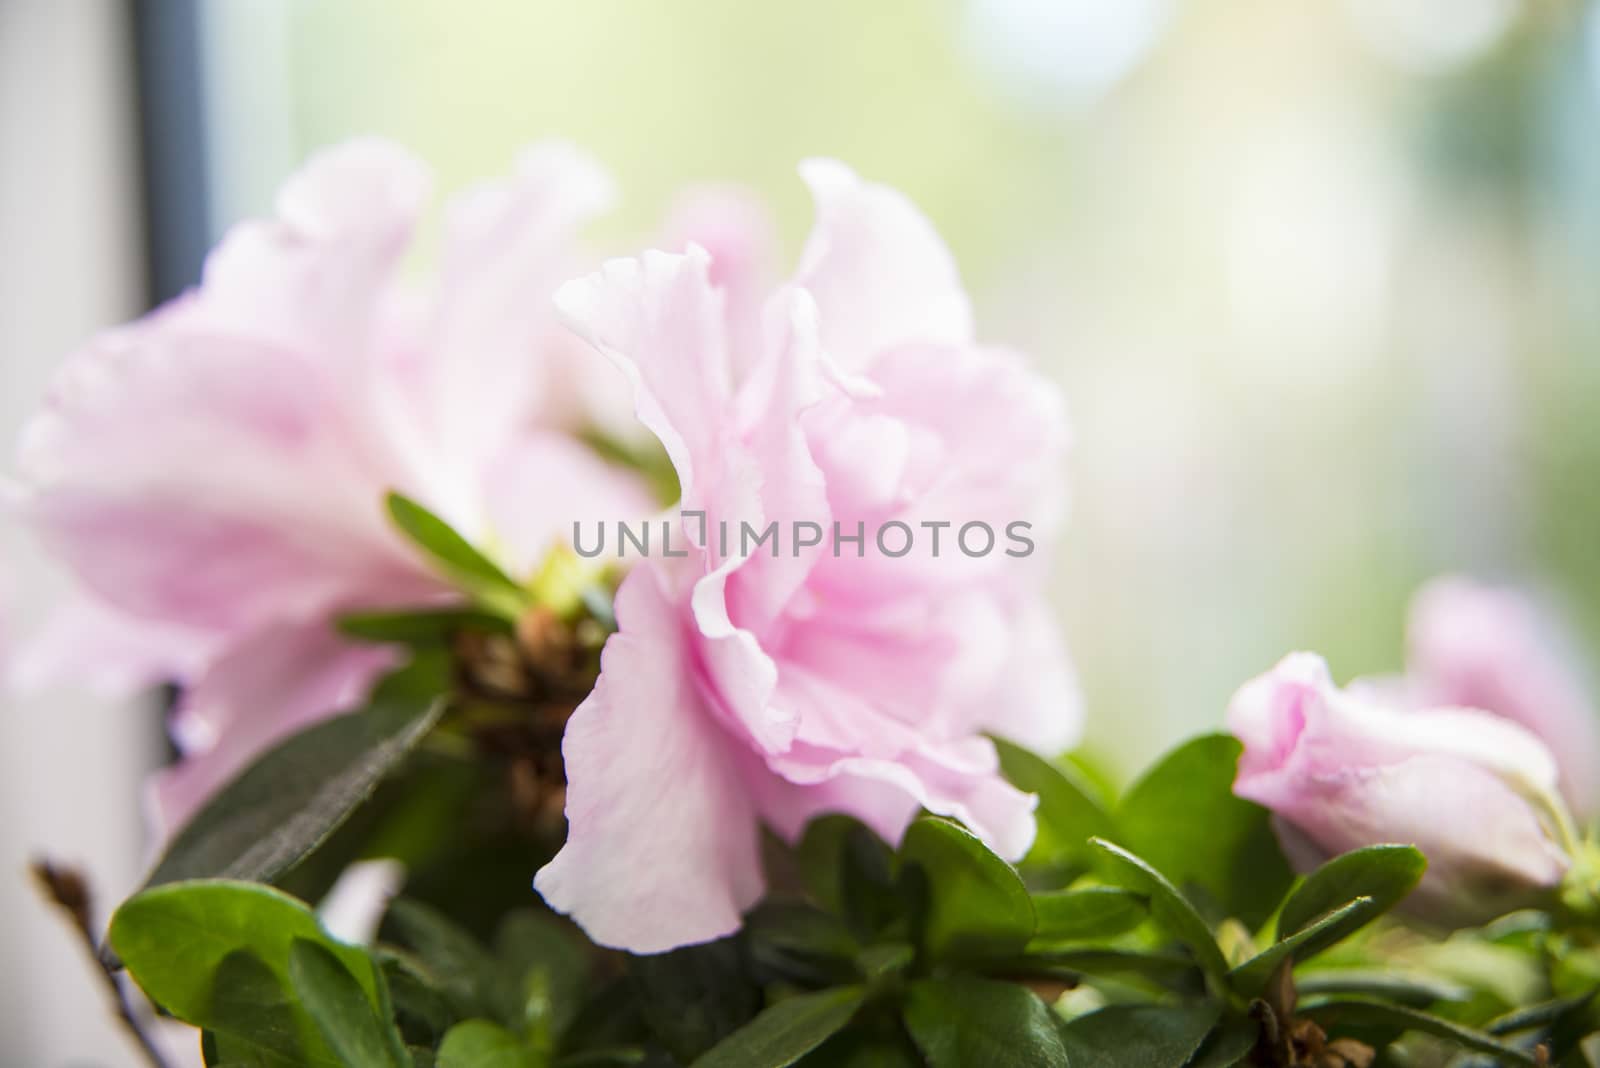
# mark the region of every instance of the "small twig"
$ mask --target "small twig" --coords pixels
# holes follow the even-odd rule
[[[81,872],[71,868],[60,867],[45,859],[38,859],[30,865],[31,871],[44,896],[65,913],[93,962],[95,971],[101,976],[113,997],[118,1017],[140,1049],[151,1068],[169,1068],[168,1063],[150,1037],[146,1034],[127,997],[126,992],[115,973],[107,967],[98,949],[92,915],[92,895],[87,881]]]

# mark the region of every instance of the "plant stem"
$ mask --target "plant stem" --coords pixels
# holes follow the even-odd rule
[[[94,963],[95,970],[102,978],[112,996],[119,1020],[133,1039],[151,1068],[169,1068],[168,1063],[142,1026],[129,1001],[125,990],[114,970],[104,962],[97,946],[92,917],[92,895],[86,878],[78,870],[58,866],[47,860],[41,859],[32,863],[31,870],[44,896],[64,913]]]

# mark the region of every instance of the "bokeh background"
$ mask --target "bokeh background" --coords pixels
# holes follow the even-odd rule
[[[266,210],[277,182],[311,150],[354,133],[402,140],[436,165],[442,190],[506,169],[521,145],[554,134],[580,141],[616,170],[625,202],[594,236],[603,246],[647,236],[684,183],[726,179],[751,186],[774,206],[791,254],[810,223],[795,161],[825,153],[909,192],[950,240],[976,300],[983,335],[1027,349],[1067,390],[1076,432],[1071,531],[1060,546],[1055,594],[1088,699],[1088,751],[1122,777],[1179,736],[1216,725],[1232,688],[1293,647],[1324,651],[1340,678],[1399,668],[1405,603],[1418,582],[1445,570],[1532,585],[1572,619],[1581,652],[1600,653],[1600,10],[1575,0],[928,0],[468,2],[376,0],[0,0],[0,432],[12,436],[62,354],[88,334],[193,281],[203,251],[231,221]],[[29,1065],[127,1063],[90,975],[22,877],[25,857],[43,850],[88,864],[109,904],[138,874],[138,779],[163,751],[155,711],[64,693],[9,701],[0,728],[0,1028]],[[3,628],[15,638],[36,621],[55,581],[14,531],[0,531]]]

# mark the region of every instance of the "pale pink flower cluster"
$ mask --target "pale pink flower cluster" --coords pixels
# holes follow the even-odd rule
[[[125,683],[170,678],[183,687],[174,733],[186,757],[158,788],[167,821],[179,820],[274,739],[358,701],[393,654],[339,640],[332,625],[342,612],[451,599],[453,592],[386,523],[382,500],[393,489],[420,500],[520,577],[579,521],[636,519],[653,509],[637,477],[600,461],[571,432],[629,400],[676,467],[685,507],[719,521],[1027,523],[1043,547],[1060,524],[1066,426],[1058,393],[1016,353],[979,344],[950,252],[907,199],[827,161],[805,165],[818,220],[791,278],[765,294],[771,232],[757,204],[723,195],[690,199],[656,251],[578,279],[576,230],[609,199],[605,175],[570,147],[533,150],[510,178],[468,191],[449,206],[437,279],[408,286],[399,269],[429,184],[419,162],[383,142],[355,142],[321,154],[283,188],[274,218],[237,227],[209,259],[200,288],[143,320],[95,339],[68,363],[21,446],[22,517],[79,578],[87,594],[33,658]],[[1042,595],[1038,559],[832,554],[724,555],[705,544],[684,557],[643,560],[621,584],[599,684],[567,726],[568,840],[536,887],[604,944],[651,952],[729,934],[761,893],[760,826],[792,838],[819,812],[853,813],[892,841],[922,808],[959,817],[1006,857],[1021,857],[1034,837],[1033,799],[1001,778],[990,731],[1052,753],[1074,742],[1080,719],[1074,684]]]
[[[561,327],[548,305],[548,291],[578,266],[577,229],[610,202],[611,181],[595,163],[567,145],[544,145],[525,153],[512,176],[468,190],[448,205],[438,276],[427,288],[404,281],[402,263],[430,190],[425,166],[383,141],[356,141],[319,153],[282,188],[273,218],[236,226],[207,260],[201,286],[138,322],[101,334],[69,358],[21,441],[19,515],[76,576],[85,591],[13,665],[24,683],[59,675],[123,687],[174,679],[183,689],[172,733],[186,758],[155,783],[156,819],[168,830],[275,739],[358,702],[394,654],[340,639],[332,624],[341,613],[446,600],[454,591],[390,528],[383,501],[391,488],[420,500],[473,539],[496,546],[506,568],[525,572],[567,531],[573,516],[647,515],[654,506],[634,476],[600,461],[567,432],[581,413],[573,398],[613,380]]]
[[[816,813],[853,813],[893,842],[921,808],[960,818],[1004,856],[1019,859],[1034,838],[1034,801],[1001,778],[989,731],[1053,753],[1073,743],[1079,721],[1074,692],[1033,570],[1004,557],[853,555],[819,547],[798,554],[725,556],[710,544],[680,560],[651,560],[628,575],[616,598],[620,632],[605,649],[599,686],[570,720],[563,749],[569,784],[567,845],[535,880],[541,893],[604,944],[651,951],[730,933],[763,892],[757,830],[761,822],[792,839]],[[863,181],[838,163],[813,160],[801,170],[816,200],[817,220],[793,275],[755,308],[749,288],[719,283],[714,257],[701,249],[617,261],[559,290],[556,301],[573,326],[628,372],[640,417],[667,449],[683,487],[683,506],[718,522],[869,521],[1027,520],[1046,540],[1057,521],[1066,431],[1059,397],[1017,354],[975,342],[969,306],[950,255],[925,218],[898,192]]]

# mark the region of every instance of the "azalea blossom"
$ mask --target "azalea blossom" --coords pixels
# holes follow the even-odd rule
[[[1410,698],[1418,704],[1447,704],[1481,708],[1521,724],[1546,742],[1559,768],[1562,793],[1577,816],[1588,818],[1600,811],[1600,718],[1589,687],[1576,668],[1576,657],[1567,654],[1568,641],[1555,624],[1528,596],[1514,589],[1488,586],[1463,578],[1449,577],[1430,581],[1413,599],[1409,620],[1406,684]]]
[[[383,506],[390,489],[414,497],[492,553],[512,574],[526,574],[577,518],[646,515],[653,506],[635,477],[602,462],[568,432],[586,397],[619,381],[556,322],[548,293],[576,267],[576,230],[611,201],[608,176],[575,149],[554,143],[528,151],[510,176],[468,190],[451,201],[444,221],[440,270],[430,285],[409,285],[400,270],[431,183],[423,164],[393,144],[363,139],[320,152],[282,187],[273,217],[237,225],[207,259],[201,286],[138,321],[95,337],[61,369],[43,409],[25,429],[18,462],[24,488],[16,510],[87,591],[28,654],[27,675],[67,669],[116,687],[174,678],[183,688],[172,730],[185,759],[161,778],[155,791],[160,820],[169,828],[265,747],[298,728],[359,701],[393,656],[387,649],[348,643],[334,632],[342,613],[436,602],[455,593],[391,527]]]
[[[650,953],[731,933],[763,891],[757,829],[763,823],[791,840],[820,812],[849,812],[894,842],[921,808],[959,818],[1004,856],[1019,858],[1033,841],[1035,800],[1002,779],[988,731],[1052,753],[1074,743],[1080,724],[1075,688],[1041,590],[1038,561],[960,553],[954,536],[965,522],[1024,523],[1046,544],[1062,520],[1062,461],[1068,440],[1060,395],[1016,353],[976,343],[969,305],[950,254],[927,221],[899,192],[863,181],[837,162],[813,161],[801,169],[817,203],[817,221],[793,276],[756,307],[744,271],[700,247],[615,261],[558,291],[557,302],[575,329],[618,364],[633,384],[639,418],[662,442],[679,476],[684,513],[703,513],[704,527],[808,523],[846,536],[899,520],[920,533],[914,551],[896,557],[850,543],[741,550],[684,523],[683,556],[650,558],[623,580],[615,605],[619,629],[604,649],[599,684],[570,720],[565,737],[568,840],[536,878],[538,891],[603,944]],[[942,553],[926,535],[942,530]]]
[[[1572,864],[1573,831],[1557,790],[1556,758],[1539,738],[1514,722],[1481,710],[1452,707],[1412,708],[1381,701],[1374,691],[1337,689],[1321,657],[1297,652],[1238,690],[1228,709],[1228,727],[1243,744],[1234,793],[1271,809],[1284,851],[1299,870],[1307,871],[1335,855],[1364,846],[1390,842],[1416,845],[1428,859],[1428,870],[1406,906],[1438,922],[1462,925],[1484,921],[1549,896]]]

